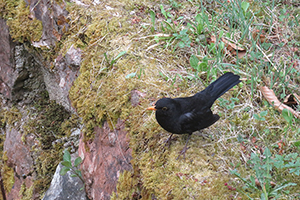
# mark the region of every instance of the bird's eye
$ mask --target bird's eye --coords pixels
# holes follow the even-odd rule
[[[169,109],[167,107],[163,107],[162,110],[165,111]]]

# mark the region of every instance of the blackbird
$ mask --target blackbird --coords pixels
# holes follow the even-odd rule
[[[147,108],[147,110],[156,110],[156,119],[160,126],[172,134],[166,142],[169,142],[173,134],[189,134],[188,138],[184,147],[177,158],[178,159],[182,154],[185,159],[185,153],[188,148],[187,147],[188,142],[193,132],[201,130],[210,126],[216,122],[220,117],[216,114],[212,114],[211,107],[215,101],[217,99],[230,89],[236,85],[240,82],[240,76],[234,74],[230,72],[227,72],[212,83],[206,88],[202,91],[197,93],[193,96],[181,98],[163,98],[158,100],[154,106]]]

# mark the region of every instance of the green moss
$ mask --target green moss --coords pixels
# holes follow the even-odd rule
[[[24,191],[20,191],[25,199],[27,198],[31,198],[30,194],[34,191],[42,195],[47,189],[50,185],[52,178],[57,166],[62,159],[63,151],[64,150],[63,143],[58,142],[54,144],[54,141],[60,138],[70,136],[71,130],[77,127],[78,120],[75,116],[71,117],[70,113],[64,109],[61,105],[55,103],[55,101],[50,101],[47,93],[41,93],[39,98],[36,100],[35,109],[38,113],[29,113],[30,119],[27,124],[23,126],[25,133],[22,135],[26,143],[26,134],[35,134],[36,138],[39,142],[31,148],[34,153],[34,157],[35,169],[37,176],[31,188],[25,188]]]
[[[20,122],[20,120],[22,116],[22,115],[18,108],[17,107],[13,107],[10,109],[5,109],[3,112],[2,110],[3,114],[3,118],[1,119],[2,121],[3,127],[6,124],[13,126],[14,126],[15,121],[16,122]]]
[[[28,5],[26,5],[26,2],[22,0],[1,0],[0,3],[0,9],[1,17],[7,20],[7,24],[9,27],[11,37],[16,41],[23,43],[26,42],[37,41],[41,38],[42,32],[42,22],[36,19],[33,19]]]
[[[7,166],[7,156],[5,151],[2,156],[2,162],[0,164],[1,173],[4,185],[5,190],[7,193],[10,192],[14,184],[14,170],[11,168]]]
[[[118,193],[119,194],[113,193],[111,197],[112,200],[121,199],[127,200],[132,199],[140,199],[142,196],[142,199],[150,199],[148,198],[152,196],[150,194],[146,194],[142,189],[140,184],[133,173],[129,171],[125,171],[121,174],[120,175],[119,180],[117,185],[117,189]]]
[[[24,200],[31,200],[32,198],[34,188],[34,184],[29,188],[27,188],[24,182],[21,186],[19,193],[19,196],[21,196],[21,199]]]

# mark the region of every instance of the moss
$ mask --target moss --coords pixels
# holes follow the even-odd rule
[[[13,107],[9,109],[5,109],[3,112],[2,110],[3,114],[3,118],[1,119],[2,121],[3,127],[6,124],[13,126],[14,126],[14,123],[19,122],[20,122],[20,118],[21,120],[22,115],[18,108],[13,106]]]
[[[150,199],[148,198],[152,195],[147,194],[147,195],[144,193],[140,187],[138,180],[132,172],[128,171],[125,171],[121,174],[120,175],[119,180],[117,185],[117,189],[118,193],[119,194],[113,193],[111,197],[112,200],[121,199],[127,200],[132,199],[142,199]]]
[[[14,170],[11,168],[7,166],[7,156],[5,151],[2,156],[2,162],[0,163],[1,169],[1,173],[4,185],[5,190],[8,194],[10,192],[14,184]]]
[[[31,188],[24,189],[24,198],[31,198],[32,191],[41,195],[45,192],[50,185],[52,177],[55,172],[57,166],[62,159],[63,153],[64,148],[63,143],[59,142],[54,143],[57,139],[69,136],[71,132],[71,130],[77,127],[78,120],[75,116],[71,117],[70,113],[64,109],[61,105],[55,103],[55,101],[50,101],[47,93],[41,93],[39,98],[36,100],[35,109],[39,113],[29,113],[30,119],[27,124],[23,126],[25,132],[22,137],[26,139],[26,135],[34,133],[39,143],[35,143],[37,144],[32,147],[33,158],[34,156],[35,169],[37,176]]]
[[[78,128],[78,124],[79,125],[81,121],[79,117],[77,116],[79,115],[74,114],[73,113],[69,119],[62,122],[61,127],[61,132],[65,134],[66,137],[70,137],[72,132],[75,128]]]
[[[16,41],[23,43],[26,42],[37,41],[41,38],[42,32],[42,22],[36,19],[33,19],[28,5],[26,5],[26,2],[22,0],[12,0],[14,1],[8,0],[1,0],[0,3],[0,9],[1,17],[7,20],[7,24],[9,27],[11,37]]]
[[[30,188],[27,188],[24,182],[21,186],[19,193],[19,196],[20,194],[22,200],[31,200],[32,198],[34,186],[33,184]]]

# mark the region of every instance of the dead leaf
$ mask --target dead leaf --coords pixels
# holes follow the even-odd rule
[[[256,138],[254,137],[253,136],[251,140],[253,144],[254,143],[256,142]]]
[[[260,33],[260,30],[256,29],[252,32],[252,36],[254,40],[257,40],[259,38],[260,43],[264,43],[267,42],[266,36],[265,36],[266,34],[264,30],[263,29]],[[263,34],[258,34],[261,33]]]
[[[273,90],[272,90],[265,86],[264,86],[260,88],[260,90],[263,94],[263,95],[271,105],[273,105],[278,111],[282,112],[283,109],[287,109],[292,112],[292,113],[296,118],[300,119],[300,113],[298,112],[297,112],[290,107],[286,105],[285,104],[280,102],[277,98]]]
[[[57,22],[56,20],[57,24],[58,25],[62,25],[66,23],[67,23],[67,19],[62,15],[61,15],[57,17]]]
[[[241,51],[245,51],[246,50],[233,43],[229,41],[224,38],[221,38],[221,42],[222,41],[226,44],[224,45],[229,47],[227,48],[231,48],[235,50]]]
[[[59,32],[55,29],[53,29],[52,31],[53,35],[58,39],[56,40],[60,41],[62,36],[63,35],[59,34]]]
[[[225,44],[225,48],[229,51],[232,56],[236,56],[237,54],[238,58],[242,58],[246,54],[246,50],[240,47],[236,44],[227,40],[228,39],[222,38],[221,37],[221,41]],[[216,43],[216,38],[213,34],[208,40],[208,43]]]

